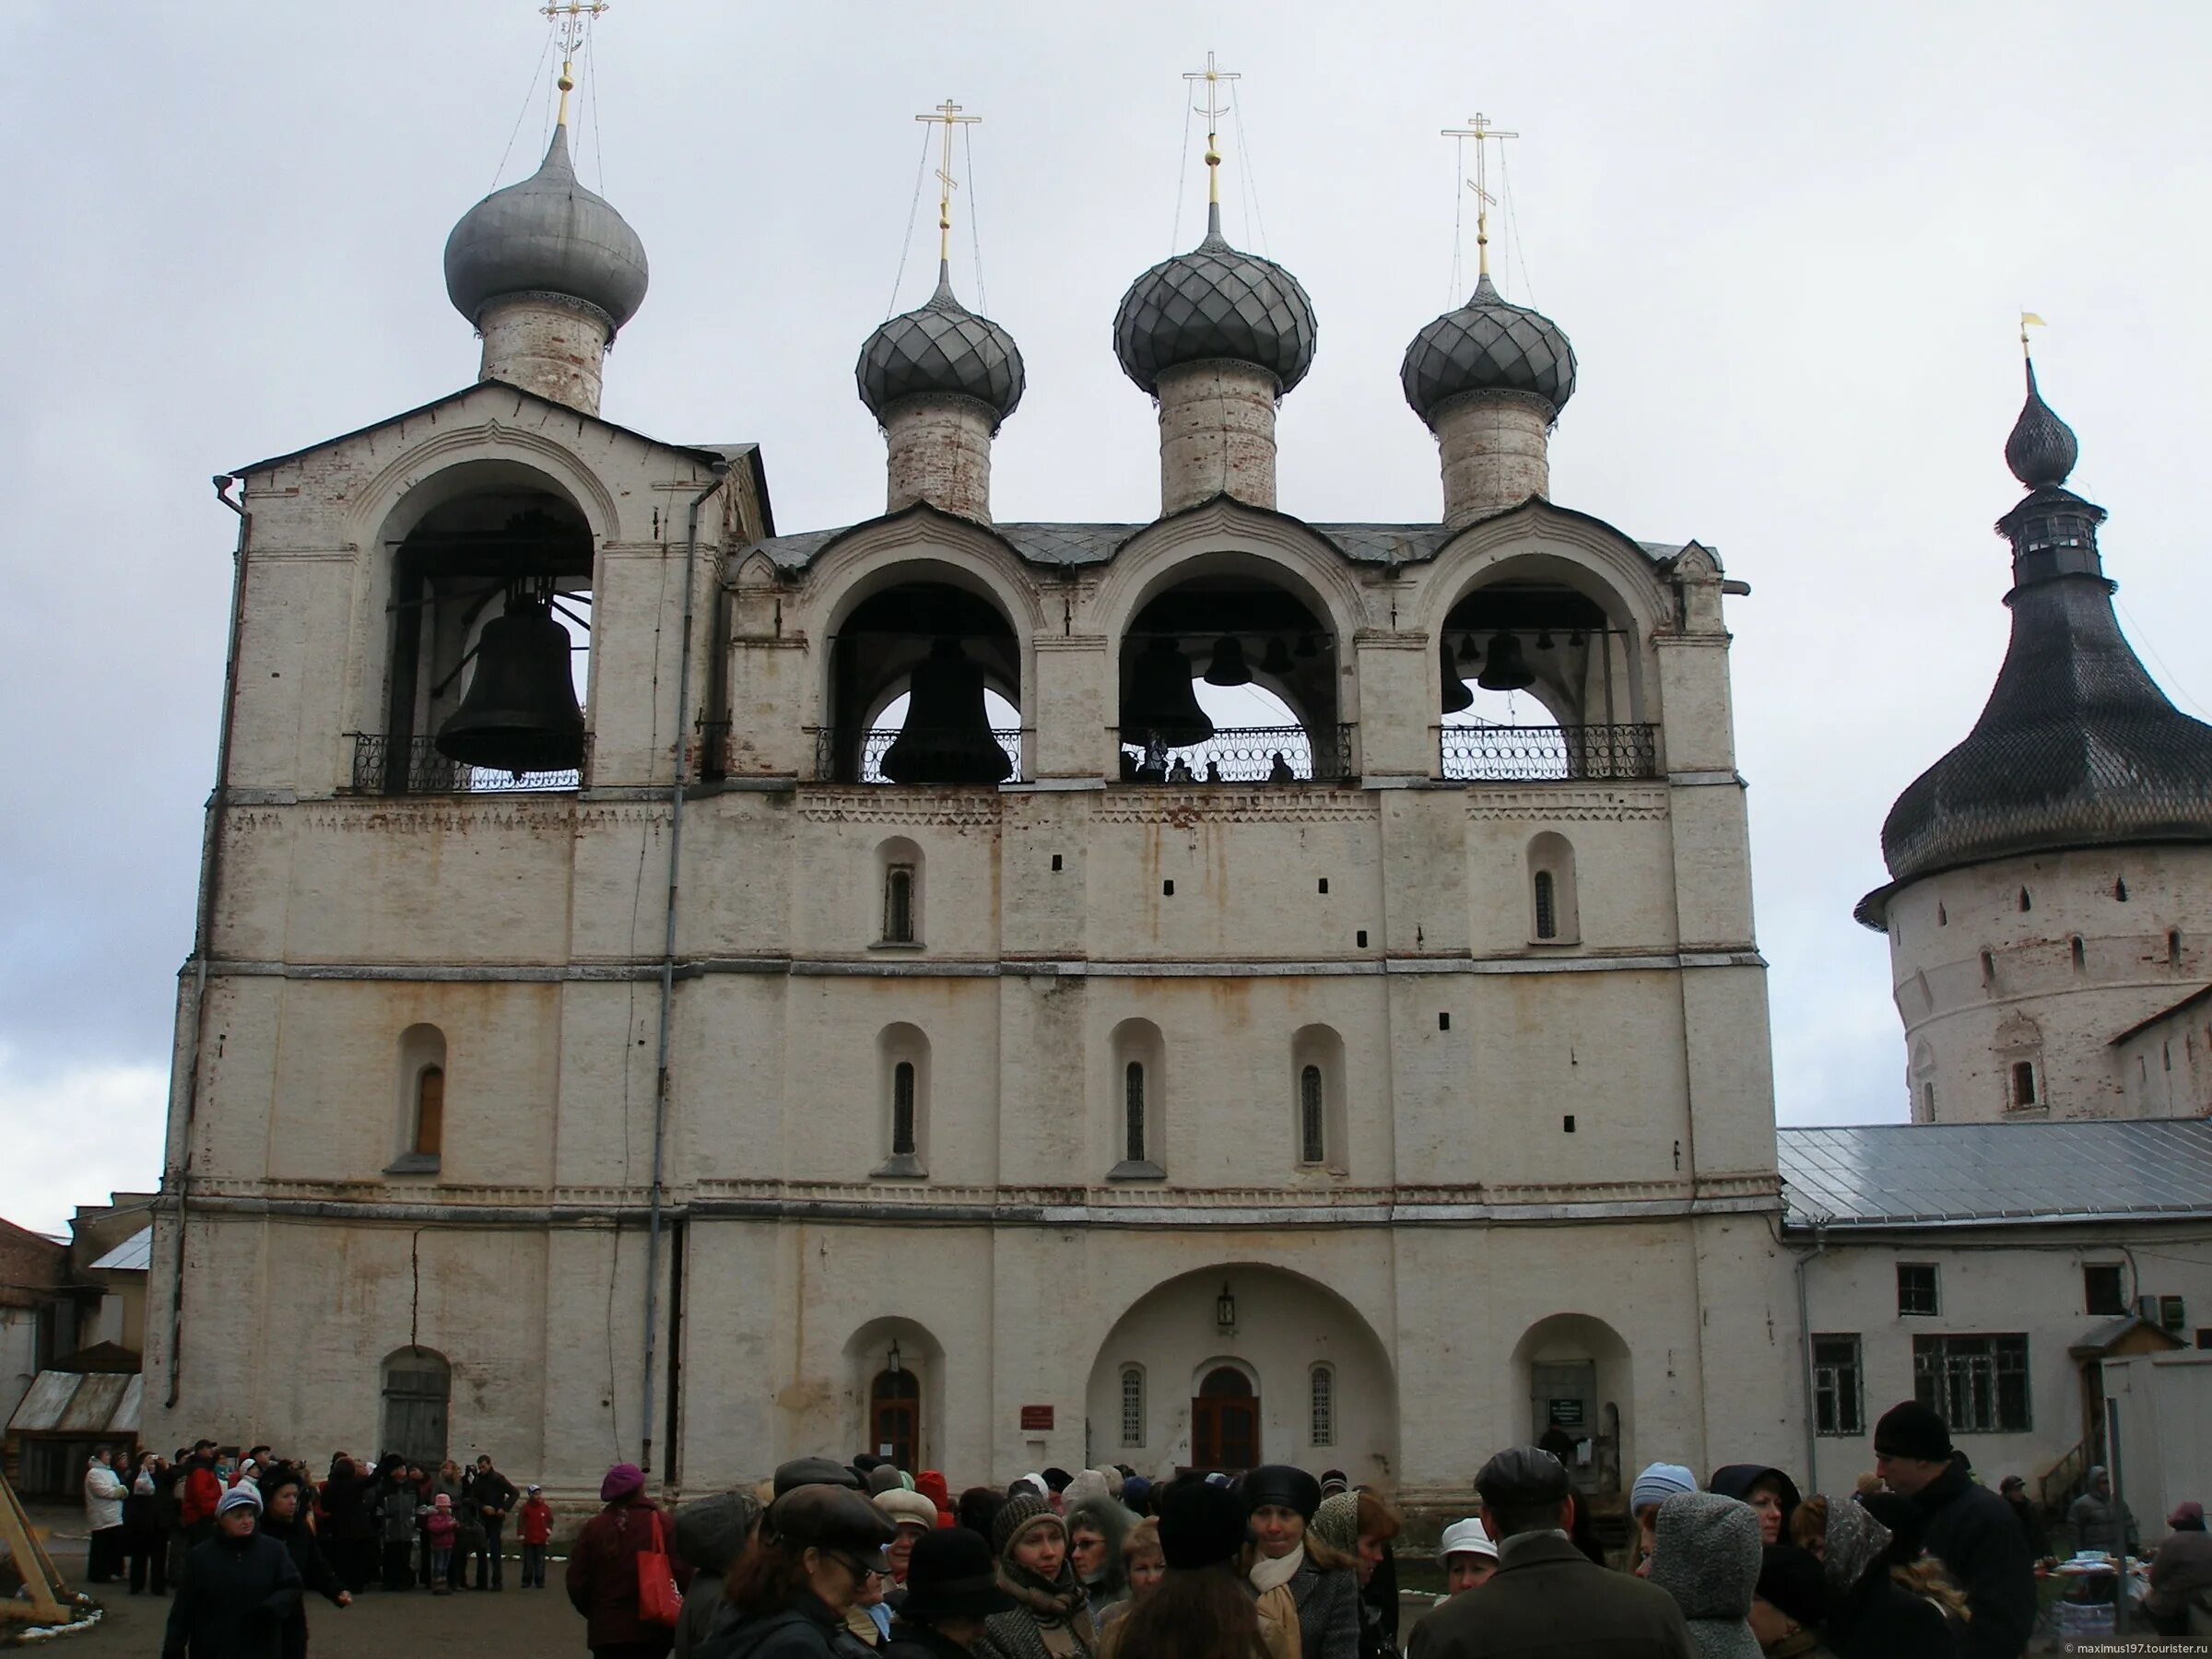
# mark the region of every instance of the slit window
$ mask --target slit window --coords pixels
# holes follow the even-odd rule
[[[912,943],[915,937],[914,920],[914,870],[911,865],[893,865],[887,871],[885,893],[883,939],[888,943]]]
[[[1120,1374],[1121,1443],[1124,1448],[1144,1446],[1145,1441],[1145,1382],[1142,1368],[1134,1365],[1124,1367]]]
[[[2011,1105],[2016,1109],[2031,1108],[2039,1103],[2038,1081],[2033,1061],[2021,1060],[2011,1063],[2010,1071],[2010,1085]]]
[[[916,1072],[912,1062],[901,1061],[894,1066],[892,1092],[892,1155],[897,1156],[912,1156],[916,1151]]]
[[[1535,935],[1538,939],[1548,940],[1558,938],[1558,924],[1555,877],[1549,870],[1538,870],[1534,877],[1534,893]]]
[[[2085,943],[2080,935],[2073,935],[2070,941],[2070,948],[2072,966],[2075,971],[2078,973],[2084,971],[2086,966],[2086,951]]]
[[[1300,1077],[1300,1161],[1310,1165],[1324,1162],[1326,1152],[1325,1116],[1325,1091],[1323,1073],[1319,1066],[1309,1065],[1301,1069]]]
[[[416,1087],[415,1123],[412,1150],[418,1155],[433,1158],[441,1156],[445,1076],[441,1066],[432,1065],[424,1068],[418,1076]]]
[[[2183,959],[2183,950],[2182,935],[2179,930],[2170,930],[2167,936],[2169,966],[2180,967]]]
[[[1146,1081],[1144,1066],[1140,1063],[1131,1062],[1124,1069],[1124,1157],[1128,1162],[1140,1163],[1147,1160],[1146,1134]]]

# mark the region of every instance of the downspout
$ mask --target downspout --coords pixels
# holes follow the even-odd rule
[[[206,811],[194,945],[194,999],[190,1037],[185,1059],[179,1160],[163,1183],[175,1194],[176,1253],[171,1275],[166,1408],[174,1410],[180,1398],[185,1217],[193,1131],[196,1112],[216,893],[220,864],[222,818],[227,806],[252,515],[226,492],[241,479],[219,474],[211,479],[218,500],[240,518],[234,552],[234,585],[228,633],[223,700],[219,715],[216,777]]]
[[[1795,1256],[1794,1271],[1797,1311],[1800,1324],[1802,1384],[1806,1457],[1805,1466],[1811,1489],[1819,1490],[1816,1462],[1818,1437],[1813,1366],[1813,1335],[1810,1326],[1806,1270],[1812,1262],[1826,1253],[1826,1247],[1817,1222],[1814,1227],[1814,1249]]]
[[[698,535],[701,505],[727,482],[727,460],[711,462],[712,482],[692,499],[688,507],[674,747],[668,880],[660,984],[646,1291],[644,1310],[641,1469],[651,1473],[657,1351],[656,1335],[665,1144],[681,848],[689,721],[690,652],[695,622]]]

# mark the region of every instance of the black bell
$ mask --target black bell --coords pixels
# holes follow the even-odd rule
[[[1119,716],[1122,742],[1140,747],[1152,735],[1172,749],[1202,742],[1212,736],[1216,727],[1194,698],[1190,663],[1171,638],[1153,638],[1132,665]]]
[[[958,639],[941,637],[934,641],[929,658],[912,670],[906,722],[881,759],[882,776],[897,783],[995,784],[1006,779],[1015,768],[990,729],[982,670],[968,659]]]
[[[1285,639],[1279,635],[1270,636],[1260,671],[1279,679],[1287,678],[1296,671]]]
[[[1477,682],[1483,688],[1492,690],[1518,690],[1532,685],[1535,677],[1526,660],[1517,635],[1501,630],[1493,635],[1487,657]]]
[[[1207,683],[1219,687],[1230,688],[1249,684],[1253,680],[1241,640],[1232,635],[1223,635],[1217,641],[1211,661],[1204,676]]]
[[[1463,636],[1458,653],[1458,660],[1463,664],[1471,665],[1479,661],[1481,653],[1474,634],[1470,632]]]
[[[473,671],[460,704],[436,733],[435,747],[441,755],[461,764],[517,774],[573,770],[581,767],[584,746],[584,718],[574,689],[571,667],[571,639],[544,599],[519,595],[484,627],[477,644]]]
[[[1458,712],[1470,707],[1474,700],[1473,694],[1465,682],[1448,639],[1440,641],[1440,657],[1442,677],[1442,713],[1449,714]]]

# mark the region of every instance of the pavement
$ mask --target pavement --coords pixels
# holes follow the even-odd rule
[[[528,1654],[539,1659],[586,1654],[583,1622],[571,1607],[560,1587],[559,1562],[550,1567],[547,1590],[518,1590],[519,1560],[509,1561],[507,1589],[491,1593],[465,1591],[440,1597],[420,1589],[392,1594],[372,1588],[342,1610],[317,1595],[309,1596],[310,1653],[316,1659],[390,1659],[394,1653],[430,1651],[434,1643],[461,1643],[464,1651],[485,1655]],[[41,1646],[57,1659],[107,1655],[148,1659],[160,1653],[170,1598],[129,1594],[127,1583],[83,1584],[86,1547],[81,1511],[32,1510],[30,1519],[46,1535],[47,1547],[71,1587],[92,1595],[105,1609],[96,1627]]]

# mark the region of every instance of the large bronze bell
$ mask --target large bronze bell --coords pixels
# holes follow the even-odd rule
[[[929,658],[912,672],[907,721],[884,755],[880,768],[885,778],[899,783],[996,784],[1013,773],[1013,763],[992,733],[984,700],[984,678],[982,668],[968,659],[959,640],[940,637],[933,642]]]
[[[1215,726],[1195,698],[1190,663],[1171,638],[1153,638],[1132,665],[1120,712],[1120,733],[1123,743],[1141,747],[1151,735],[1171,749],[1200,743],[1214,735]]]
[[[1217,641],[1211,660],[1204,677],[1207,683],[1220,688],[1232,688],[1250,684],[1253,677],[1246,661],[1241,641],[1234,635],[1223,635]]]
[[[1536,676],[1528,665],[1517,635],[1501,630],[1494,634],[1477,682],[1483,688],[1492,690],[1519,690],[1533,684]]]
[[[572,684],[570,637],[543,598],[518,595],[508,602],[504,613],[486,623],[477,644],[473,672],[460,704],[436,733],[435,747],[441,755],[461,764],[517,774],[573,770],[582,766],[585,721]]]
[[[1473,694],[1465,682],[1450,641],[1445,639],[1440,641],[1440,658],[1442,678],[1441,712],[1446,714],[1458,712],[1470,707],[1475,700]]]

